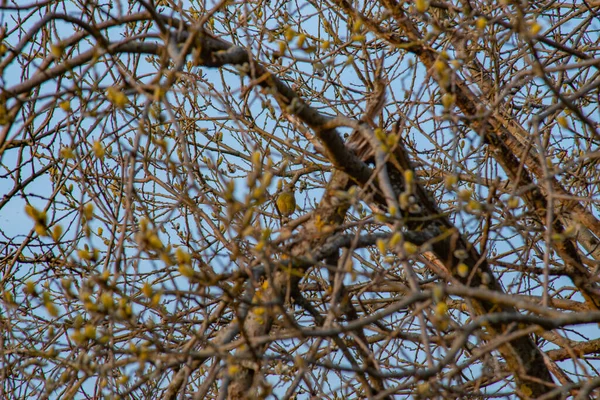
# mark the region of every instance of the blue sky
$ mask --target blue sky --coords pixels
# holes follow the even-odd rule
[[[398,52],[385,60],[387,65],[396,65],[394,82],[389,89],[389,100],[398,102],[402,99],[406,89],[423,102],[408,111],[409,121],[416,123],[409,128],[407,135],[424,155],[425,160],[434,163],[433,157],[440,157],[447,161],[457,160],[471,152],[467,161],[461,165],[466,169],[477,168],[482,177],[493,175],[506,179],[504,175],[482,150],[479,136],[472,131],[458,132],[452,120],[434,122],[433,116],[441,117],[443,108],[438,102],[438,88],[419,64],[409,65],[416,59]],[[66,123],[67,129],[46,142],[46,156],[58,157],[63,146],[75,145],[82,150],[91,151],[91,142],[100,139],[115,155],[124,154],[132,149],[140,122],[122,112],[114,119],[93,128],[94,118],[87,119],[75,130],[69,124],[78,123],[77,119],[58,109],[50,118],[52,127]],[[356,71],[346,65],[343,53],[336,57],[327,72],[339,75],[339,81],[345,84],[344,89],[326,85],[321,81],[311,78],[313,71],[312,56],[296,48],[295,53],[306,60],[298,62],[285,57],[282,65],[297,69],[290,75],[303,76],[311,90],[302,93],[313,106],[322,107],[323,112],[330,112],[333,105],[350,114],[360,112],[357,108],[343,108],[342,101],[363,96],[364,89]],[[202,153],[215,164],[224,154],[223,169],[230,162],[243,168],[232,174],[236,183],[235,198],[243,202],[248,190],[246,180],[251,164],[248,160],[232,156],[230,150],[242,152],[252,149],[251,136],[235,136],[235,128],[243,128],[237,121],[196,121],[196,127],[208,129],[195,137],[200,144],[208,144],[208,138],[220,131],[224,133],[223,144],[231,148],[226,151],[212,144]],[[245,88],[235,73],[194,67],[189,70],[189,77],[199,76],[203,78],[195,88],[214,91],[213,104],[207,105],[205,110],[189,109],[189,115],[223,117],[229,116],[227,101],[221,101],[216,94],[223,92],[228,85],[236,96]],[[157,184],[149,192],[164,201],[164,209],[152,214],[152,223],[165,228],[165,236],[180,244],[175,225],[197,224],[193,215],[177,214],[178,200],[169,197],[169,192]],[[25,200],[20,195],[0,209],[0,220],[4,236],[24,238],[33,228],[33,222],[24,213]],[[258,127],[281,138],[286,135],[300,136],[298,132],[289,130],[286,124],[268,117],[264,96],[255,91],[250,94],[251,113]],[[87,95],[91,104],[105,104],[104,91],[120,76],[115,72],[98,65],[88,72],[81,84],[91,89],[95,83],[101,88],[96,96],[92,91]],[[39,208],[46,207],[46,199],[54,188],[48,174],[26,187],[27,200]],[[322,196],[322,188],[311,188],[327,180],[328,172],[314,172],[307,181],[310,189],[295,194],[299,203],[309,207]],[[31,163],[21,165],[24,176],[40,168],[47,159],[37,160],[29,154],[7,151],[2,156],[2,165],[16,167],[26,159],[31,159]],[[493,248],[499,255],[523,244],[519,237],[510,237],[514,229],[505,227],[497,231]],[[481,219],[460,211],[456,216],[456,223],[465,234],[479,235]],[[112,189],[102,183],[95,183],[90,193],[75,185],[72,194],[73,198],[84,203],[90,201],[90,194],[100,195]],[[134,277],[159,270],[165,266],[156,261],[144,261],[138,264],[128,264]],[[155,60],[143,59],[136,72],[140,82],[150,82],[156,70]],[[573,134],[554,126],[550,142],[557,146],[572,147]],[[54,81],[44,85],[38,95],[49,96],[64,90],[66,99],[73,82],[67,81],[58,84]],[[161,181],[167,178],[161,163],[144,170],[138,170],[135,176],[141,180],[152,174]],[[188,197],[196,198],[207,194],[185,174],[178,181],[186,185]],[[441,143],[453,143],[452,152],[446,155],[435,151],[432,143],[427,141],[429,134]],[[15,84],[8,77],[21,75],[21,67],[14,62],[4,73],[4,85],[10,87]],[[520,282],[520,274],[508,273],[503,276],[502,282],[510,293],[522,290],[513,285],[513,278]],[[227,252],[211,260],[215,270],[231,268]],[[72,25],[58,22],[56,30],[50,35],[65,39],[72,31]],[[578,334],[587,334],[592,338],[597,337],[597,327],[578,327],[578,332],[563,332],[575,339]],[[63,209],[52,215],[55,220],[73,213],[68,208],[68,196],[59,195],[59,199],[65,202]],[[94,233],[100,227],[110,233],[110,221],[98,218],[89,225]],[[85,243],[103,250],[105,245],[100,234],[93,234]],[[89,129],[88,144],[73,142],[80,137],[72,135],[78,129]],[[105,172],[122,168],[108,154],[102,167]],[[212,230],[212,226],[202,224],[189,233],[197,238]],[[187,286],[185,278],[162,282],[164,290],[172,289],[175,285]],[[317,24],[309,19],[303,22],[303,30],[316,36]],[[178,137],[176,133],[165,141],[168,149],[178,149]],[[211,254],[222,251],[221,245],[208,243],[202,250]],[[146,94],[130,97],[141,107],[152,97]],[[170,103],[185,102],[185,97],[180,93],[166,96]],[[483,198],[488,194],[483,186],[475,184],[472,189]],[[208,215],[219,210],[201,203],[198,207]],[[143,135],[138,146],[141,150],[153,143]],[[0,185],[1,191],[11,187],[10,179],[2,179]],[[131,257],[139,254],[139,250],[132,246],[126,250]],[[11,24],[11,16],[7,12],[1,15],[4,23]],[[300,139],[298,147],[312,149],[306,140]],[[76,110],[79,105],[77,98],[71,96],[71,107]],[[111,132],[120,133],[127,132],[115,143]],[[210,182],[210,187],[219,189],[224,182]],[[282,156],[275,152],[271,155],[276,165]],[[169,157],[173,162],[180,163],[174,150]],[[26,30],[37,20],[33,18],[21,28]],[[278,184],[274,181],[269,188],[269,193],[274,193]],[[522,98],[527,98],[529,87],[523,86]],[[23,275],[32,272],[27,265],[22,265]],[[254,49],[259,44],[250,36],[248,40]],[[277,48],[277,42],[272,42],[266,54]],[[74,235],[79,227],[74,223],[72,233],[67,230],[67,235]],[[450,202],[456,196],[449,192],[444,198]],[[122,33],[117,29],[110,32],[116,39]],[[550,97],[542,97],[542,101],[548,104],[555,100]],[[228,239],[235,240],[236,232],[228,231]],[[541,96],[548,91],[542,87],[536,96]],[[47,112],[32,125],[41,124]],[[101,114],[108,105],[99,105],[98,110]],[[91,42],[82,46],[81,51],[95,44]],[[459,142],[465,140],[466,147],[461,151]],[[570,282],[565,279],[559,286],[570,286]],[[518,261],[512,255],[502,261]],[[68,6],[67,13],[76,13],[76,9]],[[163,116],[170,118],[163,103]],[[590,105],[590,112],[597,112],[597,106]],[[506,44],[511,51],[515,51],[514,45]],[[99,214],[110,214],[105,210],[99,210]],[[256,223],[264,223],[264,219],[257,219]],[[541,287],[532,291],[540,294]],[[396,111],[392,104],[388,110]],[[182,305],[176,303],[171,310]],[[271,101],[278,114],[276,103]],[[114,9],[113,13],[126,11]],[[290,14],[295,14],[290,5]],[[297,168],[292,165],[291,173]],[[41,61],[33,60],[34,65]],[[199,164],[206,161],[198,159]],[[113,66],[118,69],[116,61]]]

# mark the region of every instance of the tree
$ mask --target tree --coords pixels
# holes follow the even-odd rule
[[[328,1],[192,2],[153,1],[107,2],[57,0],[34,3],[3,2],[0,46],[2,81],[0,100],[1,217],[2,315],[2,398],[410,398],[587,398],[598,394],[600,295],[597,274],[600,258],[598,147],[599,60],[597,21],[600,5],[593,2],[376,1],[372,2]]]

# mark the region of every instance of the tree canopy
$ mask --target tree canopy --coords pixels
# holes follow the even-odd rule
[[[600,1],[378,0],[370,2],[346,0],[173,1],[9,0],[0,4],[0,366],[0,398],[329,399],[456,398],[586,399],[599,395],[600,285],[600,148]]]

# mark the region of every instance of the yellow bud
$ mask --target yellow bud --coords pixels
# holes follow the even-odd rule
[[[72,285],[72,281],[73,282],[71,278],[62,278],[61,280],[61,284],[64,289],[68,291],[69,291]]]
[[[533,391],[532,390],[527,384],[524,383],[520,385],[520,390],[526,397],[530,397],[533,395]]]
[[[457,272],[460,277],[465,278],[468,276],[469,272],[469,268],[466,264],[462,263],[460,263],[457,267]]]
[[[273,173],[269,171],[268,171],[264,173],[261,182],[263,187],[266,188],[270,185],[273,177]]]
[[[398,142],[399,136],[397,135],[392,134],[392,135],[387,136],[385,143],[389,148],[394,148]]]
[[[93,149],[94,153],[97,158],[103,158],[105,154],[105,150],[104,147],[100,141],[95,141],[93,145]]]
[[[57,317],[58,315],[58,309],[56,305],[54,303],[50,302],[45,302],[44,306],[51,317]]]
[[[537,35],[540,31],[542,27],[541,26],[537,21],[533,21],[530,26],[530,33],[533,35]]]
[[[284,36],[287,42],[289,42],[296,36],[296,32],[290,27],[289,27],[285,30],[285,34]]]
[[[149,246],[154,249],[159,250],[163,248],[164,246],[161,240],[157,234],[150,234],[147,239],[148,241]]]
[[[151,285],[147,282],[145,282],[142,288],[142,293],[148,298],[152,297],[153,293],[153,290]]]
[[[107,310],[111,310],[114,308],[115,304],[112,294],[109,293],[109,292],[105,292],[100,295],[100,302],[104,307]]]
[[[302,47],[304,44],[306,39],[306,35],[304,34],[300,34],[298,37],[297,41],[297,45],[298,47]]]
[[[128,318],[132,316],[133,315],[132,306],[130,303],[126,303],[121,304],[118,315],[123,318]]]
[[[194,271],[189,264],[181,264],[178,269],[182,276],[186,277],[187,278],[192,278],[194,275]]]
[[[476,25],[477,29],[481,31],[484,30],[487,25],[487,21],[484,17],[480,17],[476,22]]]
[[[551,237],[553,241],[555,241],[559,242],[564,240],[564,236],[562,234],[558,233],[553,233]]]
[[[507,203],[508,208],[510,209],[514,209],[518,207],[519,205],[519,199],[515,197],[510,197]]]
[[[56,43],[58,44],[52,44],[50,48],[51,52],[52,55],[57,58],[61,57],[64,53],[65,47],[60,43]]]
[[[151,304],[154,306],[158,305],[160,302],[162,295],[160,292],[158,292],[154,294],[151,299]]]
[[[406,242],[406,240],[403,244],[403,246],[404,250],[407,255],[411,255],[417,253],[418,249],[418,246],[410,242]]]
[[[469,201],[468,206],[470,210],[480,210],[482,207],[481,203],[473,199]]]
[[[26,204],[25,209],[26,214],[30,217],[37,220],[38,212],[34,207],[29,204]]]
[[[14,304],[14,297],[13,293],[8,291],[4,291],[3,293],[3,297],[6,303],[11,304],[11,305]]]
[[[165,89],[159,86],[156,86],[154,92],[154,101],[159,101],[165,97],[166,91]]]
[[[455,100],[455,95],[454,95],[450,93],[446,93],[442,96],[441,100],[445,110],[449,110],[454,104]]]
[[[572,237],[577,231],[577,226],[575,225],[570,225],[564,230],[563,234],[567,237]]]
[[[261,199],[265,192],[265,188],[262,186],[258,186],[257,188],[256,186],[252,192],[252,199],[258,200]],[[252,211],[254,210],[250,210],[248,211]]]
[[[106,96],[109,101],[115,106],[118,108],[123,108],[128,104],[129,100],[123,92],[118,89],[114,87],[109,87],[106,91]]]
[[[456,185],[458,181],[458,177],[455,175],[449,175],[445,177],[445,188],[448,190],[452,189],[454,185]]]
[[[81,249],[77,251],[79,257],[83,260],[90,260],[92,257],[92,255],[89,250],[85,249]]]
[[[410,170],[405,170],[404,173],[404,178],[406,185],[411,185],[414,181],[414,171]]]
[[[51,236],[54,241],[58,241],[60,238],[63,232],[63,229],[61,225],[55,225],[52,231]]]
[[[321,48],[324,50],[330,49],[329,48],[331,44],[329,41],[323,41],[321,44]]]
[[[102,272],[101,279],[102,281],[107,282],[110,277],[110,271],[107,269],[106,269]]]
[[[229,375],[234,375],[240,371],[240,370],[239,366],[235,365],[230,365],[227,370]]]
[[[75,155],[72,148],[68,147],[63,147],[60,152],[60,156],[65,159],[72,159],[76,156]]]
[[[84,334],[79,330],[75,330],[71,335],[71,339],[76,343],[80,344],[84,342],[85,338]]]
[[[160,260],[164,262],[166,266],[171,266],[175,264],[169,253],[169,244],[165,250],[161,252],[159,256]]]
[[[36,294],[35,282],[31,281],[27,281],[24,290],[25,293],[29,295]]]
[[[472,191],[467,189],[463,189],[458,193],[458,197],[462,200],[465,201],[469,201],[472,195]]]
[[[396,216],[398,214],[398,210],[396,206],[395,205],[391,205],[388,210],[390,215],[392,216]]]
[[[191,261],[191,255],[187,252],[181,247],[178,247],[175,253],[175,257],[176,261],[180,264],[189,264]]]
[[[387,217],[383,214],[375,214],[374,217],[375,222],[379,223],[383,223],[387,222]]]
[[[84,336],[88,339],[95,339],[96,337],[96,329],[95,325],[89,324],[87,324],[84,328]]]
[[[417,11],[417,12],[422,13],[426,12],[428,8],[429,4],[430,3],[426,0],[416,0],[415,3],[415,7]]]
[[[437,72],[441,74],[445,72],[446,70],[446,63],[441,60],[437,60],[434,64],[434,68]]]
[[[443,299],[444,295],[444,287],[440,285],[436,285],[433,289],[432,294],[433,294],[433,298],[436,302],[440,302]]]
[[[428,395],[430,387],[429,382],[422,382],[417,385],[417,391],[420,396],[425,397],[429,397]]]
[[[409,209],[410,205],[410,193],[406,192],[400,193],[399,200],[400,209],[405,210]]]
[[[66,112],[71,111],[70,101],[63,101],[59,103],[60,110],[61,109]]]
[[[386,242],[382,239],[377,239],[376,244],[378,249],[381,253],[385,253],[387,248]]]
[[[74,320],[73,318],[73,326],[75,329],[79,329],[82,325],[83,327],[84,319],[82,315],[83,314],[78,313],[75,316]]]
[[[559,116],[556,120],[559,125],[564,128],[567,128],[568,126],[568,124],[566,118],[563,116]]]
[[[138,354],[139,350],[135,343],[131,342],[129,344],[129,351],[133,354]]]
[[[390,239],[388,245],[390,249],[392,249],[396,247],[400,242],[402,238],[402,234],[399,232],[395,232]]]
[[[255,249],[258,253],[259,252],[263,250],[266,244],[265,240],[261,240],[256,244]]]
[[[261,160],[262,156],[261,152],[257,150],[258,151],[253,152],[252,157],[252,162],[255,167],[257,167],[261,165]]]
[[[47,231],[46,227],[42,224],[38,223],[36,223],[34,228],[37,235],[38,234],[40,236],[45,236],[47,235]]]
[[[42,300],[45,304],[46,303],[51,301],[51,296],[49,292],[50,291],[44,290],[46,291],[42,292]]]
[[[439,316],[443,316],[447,314],[448,308],[446,303],[442,301],[442,302],[437,303],[435,307],[435,313]]]
[[[84,206],[83,210],[83,214],[86,220],[90,220],[93,219],[93,214],[94,206],[92,203],[88,203]]]

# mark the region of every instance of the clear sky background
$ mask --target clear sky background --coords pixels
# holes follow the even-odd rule
[[[489,175],[486,169],[495,168],[500,179],[507,179],[502,170],[489,161],[480,150],[481,140],[475,132],[457,132],[452,121],[448,120],[447,125],[439,131],[438,138],[440,142],[454,141],[456,153],[443,155],[450,160],[467,155],[471,151],[469,162],[465,165],[481,170],[483,175]],[[0,238],[25,238],[33,231],[34,224],[24,211],[26,200],[19,194],[0,209]],[[404,92],[415,86],[402,76],[411,73],[414,79],[429,82],[425,70],[411,57],[398,54],[385,60],[387,65],[397,65],[394,71],[396,77],[389,89],[391,99],[403,98]],[[0,156],[4,170],[0,172],[0,193],[6,193],[13,188],[13,178],[5,175],[8,169],[18,168],[24,179],[44,166],[44,161],[16,151],[6,151]],[[126,114],[121,114],[122,119],[97,126],[90,131],[90,141],[100,140],[114,152],[127,152],[133,147],[126,139],[116,143],[111,142],[110,129],[121,129],[130,130],[129,138],[134,139],[140,121],[128,119]],[[405,134],[424,155],[430,152],[436,156],[433,144],[427,141],[425,136],[411,126],[411,121],[443,115],[443,107],[438,103],[430,102],[416,106],[408,117]],[[200,74],[215,86],[211,89],[218,93],[228,84],[232,90],[241,92],[244,87],[237,73],[204,68],[194,67],[183,71],[191,75]],[[285,125],[277,125],[254,92],[250,112],[259,127],[280,137],[287,135],[300,136],[300,132],[287,130]],[[186,222],[184,216],[172,213],[173,201],[169,202],[167,190],[156,185],[155,194],[165,200],[165,210],[154,222],[162,224],[170,237],[176,237],[176,225],[184,226]],[[26,188],[27,201],[38,208],[44,208],[48,206],[46,199],[55,188],[49,174],[38,178]],[[243,146],[228,134],[226,127],[235,129],[241,127],[234,121],[225,121],[220,128],[212,121],[195,121],[198,129],[207,128],[203,133],[198,133],[197,140],[201,142],[206,139],[202,135],[213,135],[220,131],[224,132],[223,143],[233,150],[243,151]],[[479,234],[481,220],[461,210],[454,193],[446,193],[444,199],[449,202],[444,207],[455,207],[456,224],[466,235]],[[345,67],[343,57],[332,62],[339,81],[347,84],[347,89],[341,92],[349,98],[362,95],[364,89],[352,68]],[[524,244],[509,226],[498,231],[491,249],[497,254],[502,254]],[[104,64],[97,64],[87,75],[83,86],[91,87],[93,83],[97,83],[99,93],[104,93],[105,89],[114,83],[114,77],[110,71],[103,70]],[[310,79],[315,67],[315,59],[299,51],[296,55],[304,57],[305,61],[298,63],[285,58],[283,62],[288,63],[303,72],[311,91],[319,92],[323,85],[317,80]],[[63,134],[49,136],[48,142],[44,143],[47,154],[58,158],[62,148],[72,145],[73,137],[68,133],[71,128],[67,128]],[[562,331],[564,336],[577,340],[598,338],[600,332],[595,324]],[[13,87],[24,73],[22,64],[13,63],[4,71],[0,84],[7,88]],[[301,208],[309,209],[321,198],[322,190],[309,188],[305,191],[295,193]],[[40,125],[48,116],[51,120],[50,126],[69,125],[71,116],[58,108],[52,116],[40,109],[42,115],[38,118]],[[57,93],[70,87],[71,83],[67,79],[59,84],[54,80],[43,85],[37,95],[50,97]],[[64,39],[73,33],[73,26],[65,22],[57,22],[57,30],[48,34],[50,40]],[[137,77],[145,75],[148,82],[152,79],[156,69],[155,65],[142,58],[136,72]],[[69,196],[60,195],[56,197],[67,204],[71,196],[84,204],[91,201],[90,193],[84,193],[76,185]],[[208,105],[205,113],[216,118],[225,117],[227,104],[221,104],[215,95],[214,104]],[[502,276],[502,282],[508,293],[520,291],[514,284],[522,275],[507,273]],[[551,142],[566,148],[570,147],[568,141],[573,139],[568,133],[563,137],[559,128],[553,128]],[[143,261],[136,265],[136,273],[142,274],[162,268],[161,262]],[[248,191],[245,175],[240,173],[237,178],[235,196],[241,201]],[[230,268],[229,255],[224,252],[211,265],[217,270]],[[0,15],[0,22],[7,25],[9,31],[15,27],[14,14],[4,10]],[[189,175],[181,182],[189,187],[189,196],[193,198],[202,194]],[[185,287],[188,283],[185,278],[164,282],[163,290]],[[104,250],[106,246],[100,235],[92,235],[89,242],[90,246]],[[216,163],[223,154],[216,149],[204,149],[206,158]],[[60,210],[54,210],[53,220],[58,220],[71,214],[67,206]],[[108,221],[97,220],[89,225],[94,233],[100,227],[109,228]],[[545,105],[555,100],[544,96],[548,91],[542,86],[537,94]],[[76,15],[80,12],[70,2],[65,2],[64,13]],[[27,32],[43,16],[39,15],[19,28]],[[24,276],[34,273],[35,265],[18,265]],[[328,85],[323,96],[332,101],[336,95],[334,88]],[[258,46],[258,42],[240,32],[241,41],[250,43],[251,48]],[[440,129],[439,125],[425,122],[419,125],[419,129],[429,130]],[[127,12],[118,2],[113,2],[114,6],[111,12],[118,15]],[[484,198],[488,195],[483,185],[473,185],[474,191]],[[29,67],[29,76],[34,75],[41,60],[34,59]],[[597,104],[591,104],[589,110],[593,119],[598,120]],[[122,168],[107,157],[103,168]],[[405,357],[423,359],[424,353],[414,354],[407,348]],[[88,118],[80,128],[85,129],[93,126],[95,118]],[[172,148],[178,146],[176,138],[166,139],[167,147]],[[166,97],[175,104],[183,99],[177,95],[171,94]],[[103,94],[98,97],[98,112],[111,105],[101,103]],[[311,149],[311,145],[302,137],[296,145]],[[434,96],[435,89],[422,85],[419,89]],[[210,205],[199,205],[209,215],[215,211]],[[112,29],[110,35],[115,38],[124,33],[118,29]],[[205,248],[207,252],[219,252],[218,244]],[[330,112],[328,105],[312,102],[314,106],[322,105],[324,114]],[[315,172],[314,177],[315,182],[329,175]],[[275,180],[268,189],[273,194],[278,188]],[[71,97],[71,108],[78,109],[77,100]],[[132,247],[127,251],[134,257],[139,250]],[[280,160],[281,154],[273,153],[272,157],[276,163]],[[502,260],[507,262],[520,261],[512,256]],[[576,371],[580,369],[570,361],[564,361]],[[136,100],[142,105],[146,99],[141,94]],[[307,3],[301,11],[307,13],[312,10]],[[163,105],[163,115],[170,120],[167,108]],[[466,144],[465,150],[460,150],[459,144],[463,140]],[[144,178],[145,171],[138,171],[136,177]],[[157,318],[149,314],[142,314],[140,318]],[[304,24],[304,29],[310,30],[311,21]],[[23,121],[18,121],[13,128],[18,130]],[[275,42],[270,44],[273,52],[278,46]],[[46,102],[38,101],[36,106],[41,108]],[[144,137],[139,148],[144,147],[147,143]],[[564,286],[570,286],[571,282],[564,278]],[[231,241],[235,239],[235,233],[230,231]],[[541,287],[532,292],[541,295]],[[526,98],[532,94],[523,92],[522,97]],[[158,174],[165,174],[156,169],[150,169]],[[213,229],[208,225],[197,229]],[[595,368],[600,367],[597,363],[589,365]],[[74,252],[71,257],[77,261],[77,256]],[[535,258],[541,259],[544,254],[538,254]],[[194,115],[197,110],[190,110],[190,115]],[[290,13],[296,12],[290,4]],[[514,68],[526,68],[517,64]],[[71,318],[66,314],[60,318]],[[308,90],[307,97],[313,96]],[[193,236],[201,232],[191,232]],[[335,388],[335,380],[330,384]],[[347,283],[353,283],[349,277]],[[582,300],[574,296],[573,300]],[[578,23],[574,19],[571,24]],[[88,46],[95,45],[91,41]],[[85,50],[85,44],[80,50]],[[47,238],[41,241],[51,241]],[[270,29],[278,28],[274,25]]]

